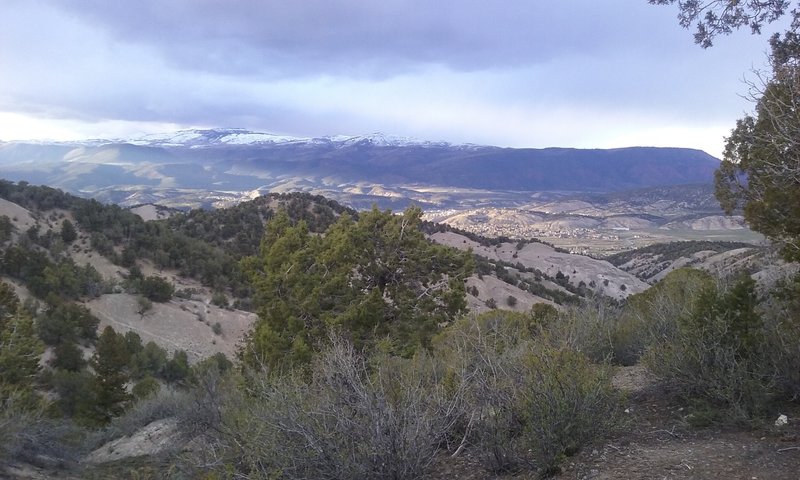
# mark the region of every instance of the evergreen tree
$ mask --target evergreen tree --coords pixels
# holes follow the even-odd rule
[[[166,280],[160,277],[154,276],[148,276],[143,279],[141,283],[141,293],[147,298],[152,301],[161,303],[169,301],[172,297],[174,293],[174,286]]]
[[[0,391],[4,385],[24,390],[31,390],[33,381],[39,371],[39,361],[43,351],[43,346],[36,334],[33,322],[29,315],[19,307],[16,312],[5,318],[0,325]]]
[[[81,371],[86,364],[86,362],[83,357],[83,352],[74,341],[63,341],[54,348],[54,358],[50,362],[51,367],[65,370],[75,372]]]
[[[93,341],[97,336],[97,328],[99,321],[86,307],[70,302],[63,301],[54,295],[50,295],[47,300],[48,304],[47,309],[37,319],[37,328],[39,336],[46,344],[54,346],[64,342],[76,342],[81,339]]]
[[[32,392],[33,381],[39,372],[39,361],[44,348],[35,331],[33,321],[27,312],[23,309],[13,288],[5,282],[0,282],[0,400],[4,399],[5,395],[10,389]]]
[[[93,390],[96,396],[96,404],[95,419],[102,423],[106,422],[123,411],[125,402],[129,399],[129,395],[126,391],[125,386],[128,378],[124,370],[130,359],[127,347],[127,343],[124,336],[116,334],[112,327],[108,326],[103,331],[97,341],[95,353],[91,361],[91,365],[96,375],[93,382]]]
[[[73,224],[68,219],[64,219],[61,226],[61,237],[64,243],[68,245],[77,239],[77,232]]]
[[[176,350],[173,354],[173,358],[171,359],[165,364],[163,372],[163,378],[168,382],[173,383],[180,382],[187,378],[190,372],[190,368],[188,362],[188,357],[186,352],[182,350]]]
[[[141,378],[147,375],[158,377],[162,376],[163,371],[168,360],[166,351],[155,343],[150,341],[139,351],[132,355],[129,365],[131,372],[132,378]]]
[[[723,161],[715,176],[716,197],[728,215],[742,208],[746,220],[752,228],[780,244],[785,258],[790,261],[800,260],[800,149],[796,140],[800,137],[800,2],[785,0],[649,0],[654,4],[678,4],[680,24],[685,27],[696,26],[695,41],[705,47],[710,47],[715,35],[728,34],[742,27],[749,27],[753,33],[760,33],[762,27],[778,20],[787,14],[792,20],[782,35],[775,33],[770,39],[771,52],[769,56],[771,71],[758,73],[758,81],[750,83],[750,99],[755,105],[754,113],[738,120],[726,143]]]
[[[20,305],[19,299],[12,286],[4,282],[0,282],[0,326],[2,326],[4,320],[16,312]]]
[[[471,256],[428,241],[420,229],[421,210],[412,207],[399,216],[375,208],[359,215],[357,222],[345,214],[321,236],[311,235],[304,221],[293,225],[286,212],[280,212],[268,223],[258,256],[246,258],[242,265],[253,283],[259,320],[242,354],[245,361],[254,366],[265,364],[270,367],[306,363],[327,337],[327,331],[332,327],[350,338],[358,348],[368,348],[387,338],[390,350],[397,354],[410,355],[420,346],[426,347],[439,326],[456,318],[466,308],[464,280],[472,270]]]
[[[59,414],[76,419],[80,424],[94,425],[98,424],[96,398],[95,377],[87,370],[74,371],[55,369],[50,376],[49,384],[57,396],[55,407]]]
[[[2,215],[0,218],[0,243],[4,243],[11,239],[14,228],[13,224],[10,218],[6,215]]]

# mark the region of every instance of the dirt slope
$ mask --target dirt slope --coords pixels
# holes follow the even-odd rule
[[[547,245],[538,243],[528,243],[518,251],[515,243],[504,243],[497,246],[483,246],[461,235],[451,232],[442,232],[431,235],[433,241],[463,250],[471,249],[475,253],[493,260],[500,260],[514,264],[520,263],[529,268],[536,268],[554,278],[559,271],[570,277],[570,283],[576,286],[582,281],[587,285],[594,284],[599,291],[606,295],[617,298],[624,298],[632,294],[641,292],[647,289],[649,285],[630,274],[615,267],[606,261],[585,256],[559,252]]]
[[[100,321],[99,331],[109,325],[119,333],[133,331],[140,335],[143,343],[152,341],[169,351],[182,349],[186,351],[192,363],[221,351],[230,358],[234,357],[239,343],[255,321],[256,316],[251,313],[235,310],[226,310],[207,303],[201,300],[185,300],[176,298],[166,303],[154,303],[151,310],[142,315],[136,313],[139,309],[138,296],[122,293],[104,295],[85,304]],[[217,321],[222,326],[222,334],[216,335],[211,328]]]

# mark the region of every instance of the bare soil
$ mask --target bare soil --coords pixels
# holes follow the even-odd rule
[[[138,296],[121,293],[104,295],[88,302],[87,306],[100,321],[99,331],[109,324],[117,333],[136,332],[141,337],[143,344],[152,341],[169,351],[183,350],[187,352],[190,362],[195,362],[219,352],[223,353],[229,358],[234,358],[240,342],[252,326],[256,318],[255,314],[237,310],[228,310],[209,304],[202,300],[187,300],[176,298],[166,303],[153,303],[152,309],[143,314],[136,314],[139,309]],[[212,328],[215,323],[219,323],[222,330],[220,335],[215,334]]]
[[[485,246],[453,232],[440,232],[430,235],[433,241],[462,250],[470,249],[475,253],[491,260],[501,260],[513,264],[520,263],[527,267],[537,269],[554,278],[559,271],[570,277],[570,282],[576,286],[582,281],[588,285],[597,285],[602,294],[621,299],[647,289],[650,286],[633,275],[615,267],[606,261],[584,256],[558,252],[550,246],[538,243],[527,243],[519,251],[514,243],[504,243],[494,246]]]
[[[515,286],[509,284],[493,276],[486,275],[481,278],[475,275],[467,279],[466,286],[469,288],[474,286],[478,291],[478,297],[474,296],[468,293],[467,298],[468,307],[471,312],[480,313],[490,310],[486,303],[489,298],[493,298],[499,308],[521,312],[526,312],[530,311],[532,306],[537,303],[544,303],[558,308],[556,304],[551,301],[532,294]],[[512,306],[507,303],[510,296],[516,298],[516,303]]]

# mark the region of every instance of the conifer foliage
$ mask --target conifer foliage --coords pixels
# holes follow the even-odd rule
[[[44,349],[36,334],[33,321],[28,313],[22,308],[18,298],[10,285],[0,281],[0,402],[5,399],[6,394],[12,390],[23,391],[30,391],[33,379],[39,372],[39,362],[40,356]]]
[[[303,221],[292,224],[286,212],[279,212],[267,225],[259,255],[245,259],[243,265],[253,284],[260,319],[243,352],[243,358],[248,364],[271,366],[307,363],[326,337],[331,327],[349,337],[358,349],[369,348],[380,342],[386,350],[403,355],[410,355],[420,346],[426,346],[440,325],[452,321],[466,309],[464,279],[471,273],[472,265],[469,255],[428,241],[420,229],[421,209],[411,207],[401,215],[375,209],[360,214],[357,221],[345,214],[321,236],[313,235]]]
[[[93,387],[97,402],[97,416],[99,421],[106,422],[123,411],[124,403],[130,398],[124,386],[128,379],[124,369],[130,358],[124,336],[116,334],[111,327],[106,327],[98,339],[95,353],[91,361],[92,366],[96,373],[94,380]]]

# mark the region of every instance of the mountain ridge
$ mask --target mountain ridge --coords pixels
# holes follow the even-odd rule
[[[417,185],[451,188],[537,192],[545,191],[608,192],[644,188],[711,182],[719,161],[701,150],[672,147],[632,147],[608,149],[544,148],[514,148],[422,141],[383,134],[306,138],[283,136],[238,129],[182,130],[173,134],[121,141],[55,142],[0,142],[0,177],[51,185],[87,195],[105,188],[150,187],[234,191],[271,191],[301,182],[313,186],[372,184],[391,186]]]

